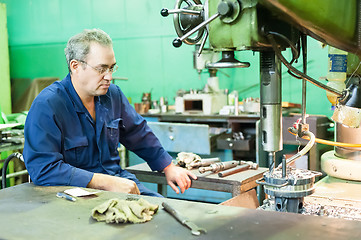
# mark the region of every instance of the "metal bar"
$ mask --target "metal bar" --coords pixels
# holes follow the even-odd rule
[[[26,170],[21,170],[23,171],[15,172],[16,173],[7,174],[6,178],[9,179],[7,178],[12,178],[23,175],[28,174],[28,171]],[[1,182],[2,178],[0,175],[0,180]]]
[[[304,79],[302,79],[302,124],[306,124],[306,93],[307,81]],[[306,35],[302,34],[301,37],[302,46],[303,66],[303,72],[306,76],[307,72],[307,39]]]
[[[205,28],[205,35],[202,40],[201,44],[198,51],[198,58],[201,54],[203,49],[209,34],[207,28]]]
[[[176,9],[172,10],[168,10],[169,15],[170,14],[179,13],[193,15],[201,15],[201,11],[192,10],[184,9]]]
[[[221,177],[225,177],[242,171],[246,170],[250,168],[250,165],[248,164],[244,164],[242,165],[241,165],[237,167],[226,170],[218,173],[218,176]]]
[[[182,41],[190,36],[200,29],[205,26],[209,23],[221,15],[218,13],[212,16],[208,19],[197,26],[195,27],[187,33],[178,39],[181,41]]]

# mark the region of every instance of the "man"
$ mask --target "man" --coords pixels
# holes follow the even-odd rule
[[[179,193],[178,185],[182,193],[191,186],[190,178],[197,179],[194,174],[173,164],[171,156],[163,149],[159,141],[141,116],[135,112],[118,86],[110,83],[112,79],[112,73],[116,71],[117,67],[111,39],[106,33],[98,29],[84,31],[72,37],[68,42],[65,52],[69,73],[62,81],[54,83],[42,91],[35,99],[29,111],[25,125],[25,142],[23,154],[27,169],[33,182],[38,185],[64,185],[86,187],[111,191],[158,196],[160,195],[144,187],[134,175],[119,167],[120,158],[117,149],[119,142],[146,161],[152,170],[164,171],[168,183],[176,193]]]

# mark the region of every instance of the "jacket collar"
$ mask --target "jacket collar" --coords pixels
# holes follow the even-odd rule
[[[67,74],[67,75],[61,82],[64,86],[70,97],[73,103],[74,107],[77,112],[84,113],[87,111],[80,98],[74,87],[72,82],[70,73]],[[99,97],[95,97],[95,102],[96,104],[99,100]]]

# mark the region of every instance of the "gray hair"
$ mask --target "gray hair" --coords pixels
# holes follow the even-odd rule
[[[89,53],[90,49],[90,44],[94,42],[100,44],[104,46],[112,46],[112,40],[109,35],[100,29],[84,29],[81,33],[77,34],[70,38],[64,51],[65,51],[66,60],[68,65],[69,72],[71,72],[70,63],[73,59],[77,60],[84,61]]]

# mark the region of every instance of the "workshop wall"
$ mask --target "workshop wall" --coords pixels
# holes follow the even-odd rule
[[[201,89],[207,81],[208,73],[204,72],[200,75],[193,69],[192,54],[194,47],[185,45],[178,49],[172,47],[172,41],[176,36],[171,17],[165,18],[161,17],[159,12],[163,7],[172,8],[175,1],[165,0],[142,0],[138,1],[116,0],[50,0],[0,0],[7,5],[10,59],[10,72],[11,78],[17,78],[32,79],[40,77],[56,77],[63,78],[67,73],[64,50],[68,38],[86,28],[101,28],[111,36],[114,42],[114,48],[119,69],[113,76],[120,77],[128,77],[128,81],[119,81],[115,82],[133,102],[140,102],[142,92],[152,92],[152,99],[158,99],[162,96],[167,97],[171,105],[174,103],[174,98],[177,90]],[[247,61],[251,63],[251,67],[247,69],[230,69],[222,70],[218,75],[220,79],[220,88],[227,89],[240,91],[240,99],[248,97],[259,97],[259,54],[249,51],[236,54],[241,61]],[[327,50],[322,48],[318,42],[309,38],[309,67],[308,74],[317,79],[327,74]],[[330,107],[324,91],[308,84],[308,101],[307,113],[331,115]],[[301,81],[284,74],[283,83],[283,101],[301,103]],[[24,80],[24,87],[18,91],[25,90],[28,84]]]
[[[8,36],[6,22],[7,18],[6,9],[6,4],[0,4],[0,87],[0,113],[1,111],[7,114],[11,114],[11,97],[10,82],[9,63],[8,40]],[[0,115],[0,123],[2,123],[2,118]]]

